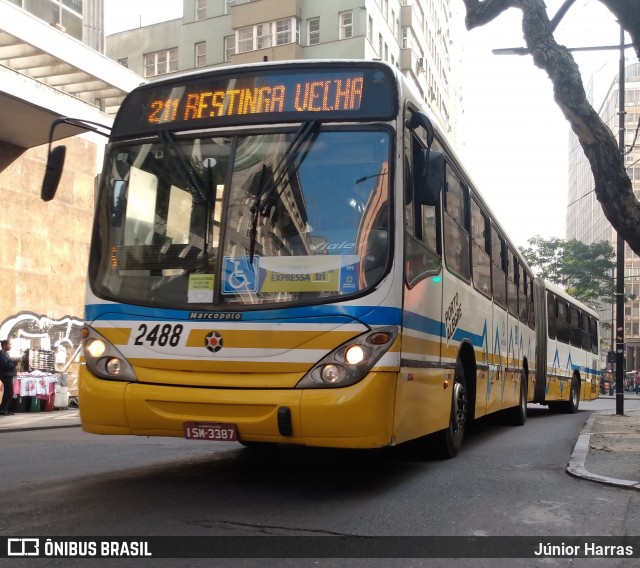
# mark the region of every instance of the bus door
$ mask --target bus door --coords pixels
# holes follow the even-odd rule
[[[404,136],[403,182],[404,186],[404,283],[402,357],[402,367],[397,385],[394,433],[398,442],[417,437],[444,428],[448,425],[450,393],[444,393],[440,364],[442,329],[441,323],[442,301],[442,278],[441,245],[438,235],[440,230],[440,203],[425,203],[424,194],[420,189],[425,182],[424,173],[424,161],[426,157],[426,134],[422,127],[413,128],[405,127]]]

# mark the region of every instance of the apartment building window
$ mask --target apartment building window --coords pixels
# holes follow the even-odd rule
[[[352,10],[347,12],[343,12],[339,14],[339,39],[347,39],[353,37],[353,14]]]
[[[370,15],[368,18],[367,37],[370,45],[373,45],[373,19]]]
[[[267,48],[272,46],[272,23],[268,23],[264,24],[260,24],[256,26],[256,48],[259,49]]]
[[[122,65],[123,67],[128,68],[128,59],[127,57],[125,58],[118,59],[118,64]]]
[[[253,50],[254,42],[254,30],[253,25],[252,27],[242,28],[237,31],[238,40],[237,43],[238,53],[242,53],[247,52]]]
[[[308,36],[308,45],[316,45],[320,43],[320,18],[313,18],[308,20],[307,30]]]
[[[198,21],[206,19],[207,15],[206,4],[207,6],[207,0],[196,0],[195,7],[195,20]]]
[[[298,19],[293,17],[247,27],[237,30],[237,53],[243,53],[276,45],[283,45],[300,41],[300,23]]]
[[[288,18],[276,21],[276,45],[283,45],[296,42],[299,43],[299,21],[295,18]]]
[[[233,36],[228,36],[224,38],[224,44],[225,62],[229,62],[231,58],[235,53],[236,47],[236,39],[235,35],[231,35]]]
[[[174,72],[178,70],[178,48],[168,49],[144,55],[144,76],[149,77]]]
[[[195,51],[194,55],[195,59],[194,61],[196,69],[197,68],[206,66],[206,42],[199,42],[194,44],[194,51]]]

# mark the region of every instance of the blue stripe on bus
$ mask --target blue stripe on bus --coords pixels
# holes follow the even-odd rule
[[[249,322],[262,322],[303,323],[311,319],[319,323],[344,323],[345,318],[358,321],[368,325],[401,325],[401,311],[397,308],[374,306],[347,306],[325,305],[269,310],[238,312],[219,310],[177,310],[154,308],[139,306],[131,306],[124,304],[93,304],[86,306],[85,311],[87,321],[104,320],[112,321],[143,320],[156,320],[230,322],[236,321]],[[222,316],[239,314],[239,319],[227,318]],[[200,314],[204,317],[194,317],[193,314]]]
[[[89,304],[85,309],[87,321],[105,320],[110,321],[151,320],[230,322],[236,321],[255,322],[305,323],[311,319],[319,323],[343,323],[345,318],[362,322],[367,325],[403,325],[407,328],[441,338],[446,338],[446,330],[443,322],[412,312],[403,312],[398,308],[379,306],[350,306],[321,305],[270,310],[235,312],[220,310],[174,310],[122,304]],[[486,333],[480,335],[458,328],[451,339],[457,342],[467,339],[476,347],[483,347]],[[216,315],[239,314],[241,319],[227,319],[223,317],[207,317]],[[202,314],[206,317],[193,317],[192,314]]]
[[[403,326],[412,330],[437,336],[441,338],[445,336],[445,327],[443,323],[428,317],[420,315],[414,312],[405,311],[403,315]]]

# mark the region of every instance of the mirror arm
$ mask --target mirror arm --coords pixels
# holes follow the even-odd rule
[[[52,200],[55,196],[62,172],[67,147],[61,144],[53,148],[53,139],[55,129],[61,124],[68,124],[72,126],[104,136],[108,138],[111,130],[108,126],[91,121],[66,117],[59,117],[52,121],[49,132],[47,158],[45,173],[41,190],[41,199],[46,202]]]

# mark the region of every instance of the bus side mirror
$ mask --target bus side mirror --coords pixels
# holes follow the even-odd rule
[[[417,169],[417,177],[415,185],[417,197],[417,201],[423,205],[434,206],[438,205],[444,181],[445,163],[444,154],[437,151],[424,150],[419,161],[420,165]]]
[[[46,202],[53,199],[57,190],[61,176],[65,160],[66,152],[66,146],[61,145],[50,150],[48,155],[45,173],[41,190],[41,199]]]

